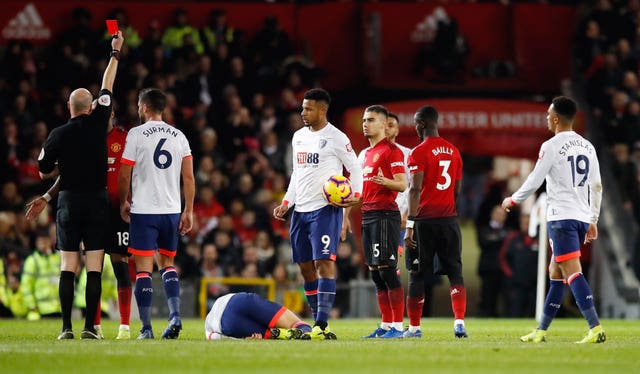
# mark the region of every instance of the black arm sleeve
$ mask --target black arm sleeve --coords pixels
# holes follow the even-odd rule
[[[61,142],[60,132],[59,129],[54,129],[50,134],[43,145],[41,152],[38,159],[39,167],[39,171],[44,174],[51,173],[54,169],[59,156],[59,150],[61,146],[60,142]]]
[[[98,98],[96,101],[96,106],[91,113],[90,116],[92,120],[92,123],[96,123],[104,125],[105,129],[107,128],[109,123],[113,105],[112,93],[106,89],[102,89],[99,93]]]

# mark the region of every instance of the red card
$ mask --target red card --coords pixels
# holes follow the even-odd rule
[[[117,20],[106,20],[106,22],[107,30],[110,35],[114,35],[117,34],[118,30],[118,27]]]

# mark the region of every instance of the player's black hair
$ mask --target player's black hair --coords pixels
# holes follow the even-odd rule
[[[430,106],[423,106],[416,112],[415,116],[415,120],[420,122],[424,124],[425,126],[430,125],[436,127],[438,119],[438,113],[434,107]]]
[[[146,104],[151,112],[159,113],[163,112],[166,106],[167,99],[165,94],[161,90],[154,88],[147,88],[140,91],[139,97],[139,102],[142,104]]]
[[[374,105],[367,107],[365,110],[365,112],[373,112],[377,113],[382,114],[386,117],[388,117],[388,111],[384,106],[380,105]]]
[[[398,115],[392,112],[388,112],[388,115],[387,113],[388,118],[394,118],[398,123],[400,122],[399,119]]]
[[[577,105],[575,101],[568,97],[564,96],[557,96],[552,101],[553,106],[553,110],[560,116],[564,118],[569,121],[573,121],[576,115],[577,111]]]
[[[320,102],[324,102],[327,106],[331,104],[331,98],[329,94],[326,90],[319,88],[313,88],[306,92],[304,96],[305,101],[306,100],[312,100]]]

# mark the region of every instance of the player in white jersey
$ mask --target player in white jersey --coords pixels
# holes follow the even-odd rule
[[[343,208],[361,203],[362,179],[362,170],[358,163],[356,155],[347,136],[327,121],[327,116],[330,100],[329,93],[322,89],[311,89],[305,93],[301,116],[306,126],[294,134],[292,141],[293,155],[293,171],[285,197],[281,204],[275,208],[273,214],[276,219],[284,220],[284,216],[291,205],[295,205],[291,223],[290,233],[294,262],[298,263],[304,280],[305,293],[315,319],[315,326],[310,336],[314,339],[335,339],[335,334],[331,333],[327,327],[328,317],[334,301],[336,289],[336,272],[335,259],[343,222]],[[322,186],[327,179],[343,172],[343,165],[350,174],[354,195],[339,206],[329,205],[322,195]]]
[[[592,292],[582,272],[580,260],[580,245],[597,239],[597,225],[602,197],[602,185],[597,154],[591,143],[573,131],[573,123],[577,110],[575,101],[563,96],[554,98],[548,110],[548,127],[556,135],[541,146],[538,160],[534,169],[522,186],[510,197],[505,198],[502,205],[505,210],[523,201],[539,187],[546,178],[548,207],[547,214],[549,238],[553,254],[549,265],[550,286],[546,299],[542,318],[536,330],[529,334],[521,337],[522,342],[541,342],[546,340],[546,331],[562,302],[565,289],[564,282],[568,283],[578,306],[589,324],[588,334],[577,343],[603,343],[607,338],[600,324],[594,305]]]
[[[304,322],[294,313],[285,307],[277,303],[269,301],[254,293],[231,293],[218,298],[213,305],[205,320],[205,336],[207,340],[218,340],[228,338],[240,339],[244,338],[253,339],[280,339],[284,340],[299,339],[310,339],[311,326]]]
[[[178,244],[178,233],[184,235],[191,230],[195,189],[191,151],[187,139],[181,131],[162,121],[162,113],[166,105],[166,95],[158,89],[145,89],[140,92],[138,103],[138,109],[141,120],[145,123],[130,130],[127,136],[125,148],[122,155],[119,182],[120,209],[122,218],[130,223],[129,252],[135,255],[137,273],[134,293],[136,298],[142,325],[141,335],[137,339],[153,339],[153,333],[150,319],[153,290],[151,276],[153,269],[155,251],[159,251],[158,262],[169,307],[169,324],[161,338],[177,339],[182,326],[180,316],[179,279],[173,263]],[[185,200],[185,206],[181,215],[180,176],[183,180]],[[132,185],[131,206],[127,200]]]

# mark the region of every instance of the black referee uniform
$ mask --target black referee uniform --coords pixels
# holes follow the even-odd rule
[[[39,168],[42,173],[47,174],[53,171],[57,162],[60,178],[60,192],[58,201],[56,218],[57,232],[57,249],[65,251],[78,251],[82,240],[85,250],[94,250],[105,249],[108,200],[106,188],[107,182],[107,129],[112,109],[112,93],[104,88],[100,92],[95,108],[87,115],[80,115],[70,119],[67,123],[53,130],[44,144],[39,159]]]
[[[60,189],[56,218],[57,237],[56,248],[64,253],[79,252],[82,241],[89,260],[89,251],[104,250],[107,243],[107,214],[108,210],[107,179],[107,131],[112,109],[112,96],[110,90],[102,89],[93,109],[89,114],[81,114],[72,118],[65,124],[53,130],[45,142],[39,157],[39,169],[42,174],[51,174],[57,165],[60,179],[59,183]],[[93,326],[94,318],[99,304],[101,292],[101,275],[102,265],[98,271],[87,269],[86,306],[85,327],[81,335],[82,339],[100,339]],[[71,316],[74,295],[75,271],[71,269],[65,269],[64,264],[60,274],[59,293],[62,311],[63,330],[58,339],[73,339]],[[92,258],[101,256],[97,252]]]

